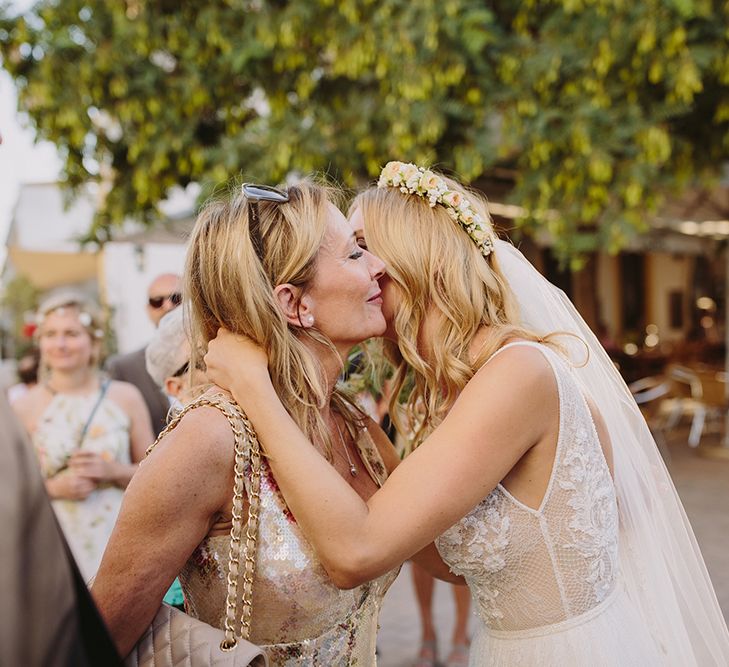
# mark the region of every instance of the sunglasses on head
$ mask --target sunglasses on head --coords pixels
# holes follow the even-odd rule
[[[248,203],[249,219],[249,230],[254,248],[259,259],[263,261],[263,252],[262,239],[260,233],[260,220],[259,216],[258,203],[262,201],[277,203],[285,203],[289,201],[289,193],[270,186],[257,184],[245,183],[242,186],[242,192],[246,198]]]
[[[151,297],[148,298],[148,302],[149,306],[155,309],[161,308],[166,300],[170,302],[175,307],[180,305],[182,301],[182,294],[177,292],[166,295]]]

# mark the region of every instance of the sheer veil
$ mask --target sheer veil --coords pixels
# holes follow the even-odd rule
[[[651,434],[626,385],[596,338],[565,294],[541,276],[516,248],[503,241],[496,241],[495,258],[517,299],[524,325],[536,333],[573,332],[581,341],[568,336],[560,339],[575,362],[574,375],[594,401],[607,424],[614,452],[614,468],[620,519],[620,566],[625,588],[645,619],[666,658],[666,665],[687,666],[729,665],[729,634],[697,543],[676,491]],[[578,366],[585,358],[585,345],[589,347],[589,359],[583,367]]]

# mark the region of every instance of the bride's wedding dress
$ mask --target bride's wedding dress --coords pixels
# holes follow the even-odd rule
[[[588,405],[565,360],[549,347],[535,343],[519,342],[504,346],[527,345],[541,350],[554,370],[559,394],[560,412],[559,438],[549,485],[539,508],[526,507],[500,484],[487,498],[437,540],[437,548],[452,570],[466,578],[476,603],[481,622],[471,647],[470,665],[589,667],[647,667],[666,664],[666,655],[622,585],[618,558],[619,520],[615,489]]]
[[[468,580],[482,620],[473,644],[471,664],[540,667],[659,665],[670,667],[726,667],[729,663],[729,634],[693,532],[654,440],[627,386],[598,340],[566,296],[542,277],[517,249],[504,241],[495,241],[495,257],[516,299],[524,327],[542,336],[557,332],[569,362],[550,348],[535,343],[553,366],[560,397],[560,435],[549,486],[539,508],[527,507],[500,486],[437,541],[444,559]],[[604,421],[612,447],[613,475],[611,479],[585,398],[587,394]]]

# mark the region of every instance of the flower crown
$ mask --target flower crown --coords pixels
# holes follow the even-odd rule
[[[488,227],[488,223],[475,211],[470,201],[457,191],[450,190],[445,180],[435,173],[411,163],[404,163],[397,161],[390,161],[383,167],[378,183],[378,187],[395,187],[405,194],[413,194],[428,200],[430,207],[440,204],[445,208],[448,215],[464,229],[484,257],[488,257],[494,250],[494,242],[492,233]]]
[[[104,331],[100,328],[91,328],[94,323],[92,315],[87,311],[79,309],[78,316],[79,323],[84,327],[92,338],[100,339],[104,337]],[[35,325],[35,333],[39,333],[39,328],[50,314],[56,313],[62,316],[64,315],[67,307],[74,307],[79,308],[79,304],[71,303],[67,305],[63,305],[50,309],[43,313],[36,315],[34,323]]]

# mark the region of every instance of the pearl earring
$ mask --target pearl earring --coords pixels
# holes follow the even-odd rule
[[[314,323],[314,316],[310,314],[305,317],[305,322],[310,326],[312,326]]]

